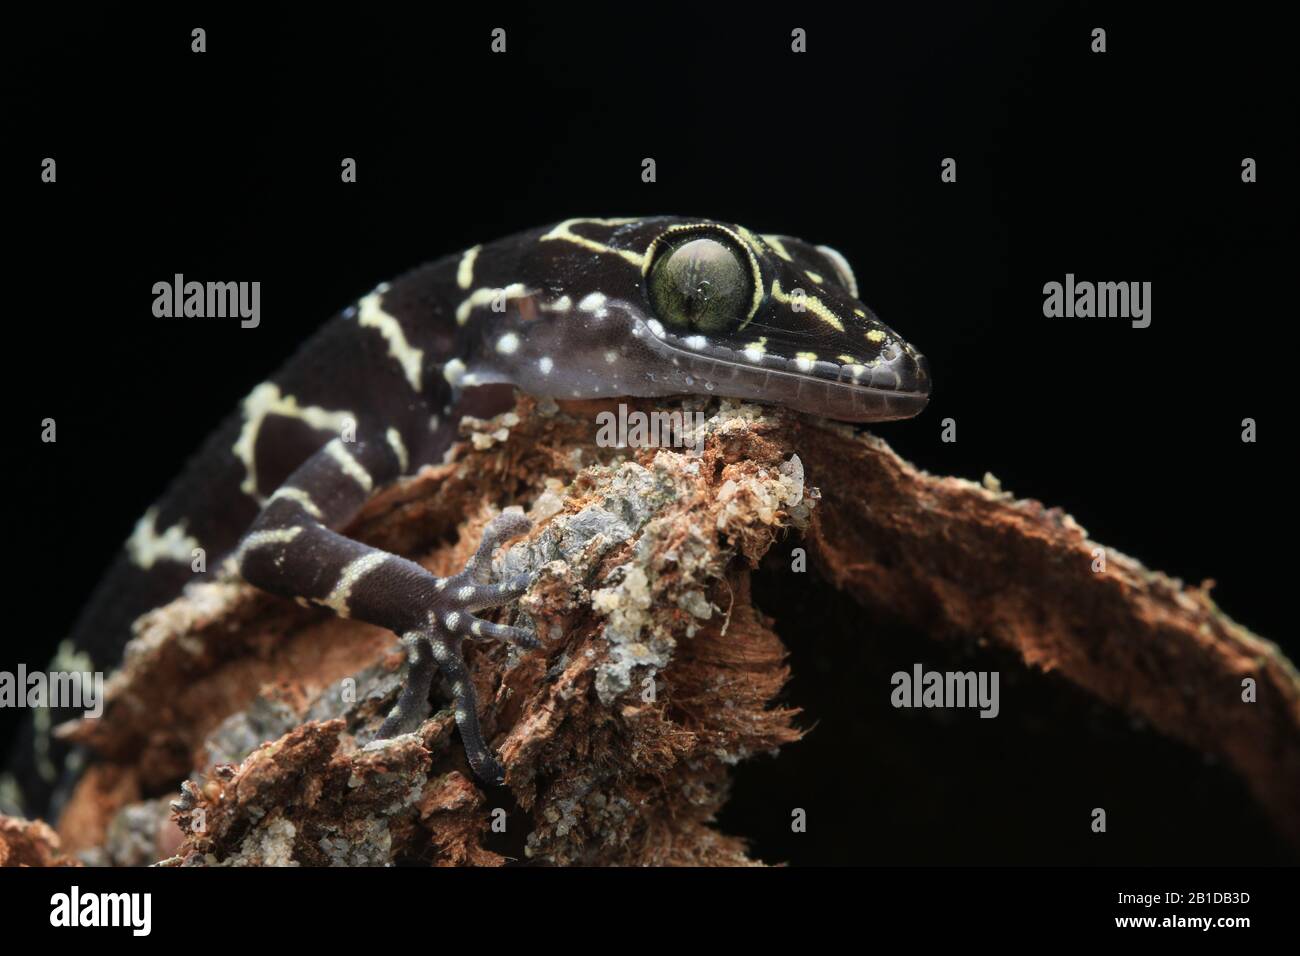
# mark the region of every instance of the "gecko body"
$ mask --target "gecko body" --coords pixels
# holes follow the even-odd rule
[[[441,672],[453,694],[456,719],[469,764],[481,782],[500,782],[504,772],[479,731],[477,703],[460,649],[465,639],[497,639],[535,648],[531,630],[480,620],[474,612],[507,604],[528,589],[527,577],[488,583],[492,549],[528,529],[526,518],[506,512],[489,524],[477,553],[461,574],[439,579],[419,565],[339,533],[375,490],[442,457],[457,433],[458,421],[491,386],[513,386],[536,396],[556,399],[704,394],[774,403],[833,419],[863,422],[911,417],[925,406],[930,388],[926,360],[861,303],[854,273],[839,252],[789,237],[756,234],[736,224],[672,217],[567,220],[444,257],[379,286],[326,323],[277,374],[255,387],[142,518],[61,649],[101,668],[117,663],[135,617],[174,598],[191,579],[192,550],[202,547],[214,569],[224,559],[248,582],[269,592],[387,628],[402,639],[410,661],[404,691],[379,733],[382,738],[416,728],[435,673]],[[42,812],[60,780],[64,789],[77,770],[48,728],[70,714],[48,714],[22,737],[13,767],[28,813]]]

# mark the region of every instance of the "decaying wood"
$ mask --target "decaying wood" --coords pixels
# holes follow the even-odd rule
[[[0,867],[24,867],[77,866],[78,862],[63,854],[59,837],[51,827],[43,821],[28,821],[0,815]]]
[[[351,533],[446,575],[463,565],[495,509],[521,505],[535,522],[531,533],[500,552],[498,573],[538,572],[518,611],[537,627],[545,647],[531,653],[483,642],[468,652],[489,738],[507,769],[507,793],[480,790],[465,764],[450,711],[439,701],[418,733],[375,744],[372,736],[398,693],[402,655],[391,633],[272,598],[232,580],[195,585],[178,601],[143,618],[122,670],[111,679],[105,717],[77,725],[72,735],[100,755],[60,823],[63,847],[93,862],[124,863],[166,858],[167,865],[436,863],[494,865],[513,857],[553,864],[745,864],[744,840],[718,832],[710,822],[726,799],[731,765],[798,740],[797,712],[773,703],[788,677],[783,646],[751,599],[748,570],[784,535],[803,534],[811,545],[811,573],[939,639],[974,636],[1012,649],[1030,666],[1055,670],[1097,697],[1231,763],[1286,836],[1300,841],[1300,678],[1279,650],[1219,613],[1205,588],[1188,588],[1111,550],[1097,571],[1095,545],[1069,516],[986,486],[923,474],[875,437],[775,410],[708,404],[701,451],[597,448],[593,420],[604,403],[552,404],[521,398],[516,410],[489,422],[472,422],[456,457],[386,492],[366,508]],[[1242,701],[1242,679],[1257,681],[1257,703]]]

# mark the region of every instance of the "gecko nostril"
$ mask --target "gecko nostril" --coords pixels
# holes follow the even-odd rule
[[[924,356],[914,350],[908,348],[893,356],[892,360],[881,363],[873,377],[873,384],[896,391],[921,396],[928,396],[930,389],[930,378],[928,364]]]

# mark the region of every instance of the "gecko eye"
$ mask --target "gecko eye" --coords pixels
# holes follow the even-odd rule
[[[667,323],[707,332],[721,331],[743,318],[751,294],[749,274],[729,245],[712,238],[695,236],[673,245],[658,256],[650,271],[648,289],[652,306],[660,318]]]

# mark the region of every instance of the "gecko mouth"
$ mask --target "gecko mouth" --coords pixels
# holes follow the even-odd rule
[[[845,421],[864,422],[910,418],[921,412],[928,402],[930,377],[925,357],[908,347],[892,346],[869,363],[837,363],[806,356],[787,357],[767,350],[734,349],[708,342],[703,336],[675,336],[654,319],[640,324],[637,337],[668,361],[671,369],[657,385],[680,384],[682,392],[712,392],[721,396],[775,403],[813,414]]]

